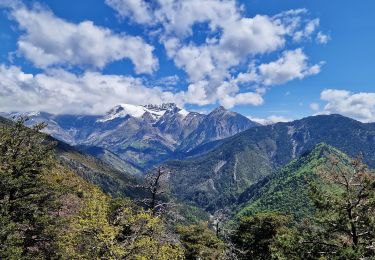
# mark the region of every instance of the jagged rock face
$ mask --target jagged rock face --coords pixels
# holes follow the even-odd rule
[[[202,122],[195,130],[191,132],[189,136],[183,141],[179,149],[183,151],[189,151],[199,145],[231,136],[248,129],[252,127],[259,126],[259,124],[251,121],[247,118],[237,113],[232,112],[228,111],[223,107],[219,107],[206,116]]]
[[[103,116],[69,115],[54,115],[46,113],[29,113],[30,121],[27,123],[31,125],[37,122],[44,122],[49,123],[46,132],[54,137],[72,145],[79,145],[99,147],[106,149],[125,161],[131,164],[141,172],[162,161],[173,158],[177,154],[181,155],[181,152],[189,151],[199,145],[212,141],[228,137],[257,125],[242,115],[228,111],[221,107],[206,115],[187,111],[178,107],[172,103],[167,104],[139,106],[124,104],[114,107]],[[18,114],[8,114],[9,118]]]
[[[191,112],[185,115],[178,114],[176,110],[167,111],[158,121],[155,125],[161,132],[172,137],[173,139],[177,140],[181,140],[187,138],[192,132],[196,130],[206,117],[205,115],[197,113]]]

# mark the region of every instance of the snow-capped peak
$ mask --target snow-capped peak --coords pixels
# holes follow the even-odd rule
[[[177,112],[184,117],[186,117],[190,112],[184,109],[181,109]]]
[[[40,116],[40,112],[36,111],[33,111],[29,112],[18,112],[4,113],[8,115],[5,117],[14,118],[19,118],[21,117],[26,118],[30,118]]]
[[[141,118],[146,112],[150,113],[153,118],[157,120],[164,115],[166,111],[170,111],[177,108],[176,104],[172,103],[168,103],[160,105],[143,105],[145,106],[140,105],[122,104],[117,106],[113,108],[104,116],[97,122],[105,122],[119,118],[124,118],[127,116],[131,116],[137,118]],[[178,113],[185,117],[189,112],[183,109],[178,108]]]

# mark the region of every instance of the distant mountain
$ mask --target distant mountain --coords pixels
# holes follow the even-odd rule
[[[371,167],[375,167],[375,125],[362,123],[339,115],[323,115],[304,118],[296,121],[252,128],[229,138],[215,142],[204,154],[181,161],[173,161],[165,164],[172,170],[170,178],[173,193],[182,200],[192,202],[201,207],[211,211],[236,203],[237,199],[247,188],[286,165],[290,161],[299,157],[312,149],[319,143],[325,143],[337,148],[352,157],[363,153],[365,162]]]
[[[239,216],[246,215],[252,215],[266,211],[272,211],[294,216],[298,219],[307,218],[313,216],[314,208],[313,204],[308,195],[308,180],[313,180],[317,178],[316,172],[327,164],[329,156],[337,159],[341,162],[346,162],[349,168],[350,162],[350,158],[345,154],[335,148],[325,144],[318,144],[313,150],[303,155],[298,159],[294,160],[275,173],[268,176],[261,180],[244,191],[240,196],[238,200],[241,209],[237,215]]]
[[[246,117],[240,114],[226,110],[224,107],[220,106],[207,115],[198,127],[188,135],[179,147],[179,150],[187,152],[198,146],[209,142],[214,141],[228,137],[234,135],[252,127],[260,126],[260,124],[251,121]]]
[[[141,106],[122,104],[113,108],[103,116],[95,115],[54,115],[43,112],[2,114],[10,119],[22,115],[30,117],[29,126],[38,122],[46,122],[48,125],[45,132],[62,141],[90,152],[94,155],[114,163],[116,167],[123,167],[119,160],[123,160],[128,165],[131,172],[140,173],[159,163],[169,159],[182,157],[197,146],[228,137],[258,125],[247,118],[237,113],[228,111],[221,107],[206,115],[184,110],[172,103],[158,105],[149,105]]]

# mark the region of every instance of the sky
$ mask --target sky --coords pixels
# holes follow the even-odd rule
[[[59,114],[103,114],[111,108],[122,103],[135,104],[158,104],[170,101],[189,110],[207,112],[220,105],[260,122],[288,121],[311,115],[337,113],[365,122],[375,122],[375,30],[375,1],[309,0],[149,0],[41,0],[37,1],[0,0],[0,112],[21,111],[43,111]]]

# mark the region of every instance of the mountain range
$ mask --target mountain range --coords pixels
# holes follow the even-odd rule
[[[309,117],[296,121],[252,128],[231,137],[210,144],[206,152],[187,159],[167,162],[166,166],[171,169],[170,181],[172,193],[181,200],[193,203],[211,212],[227,207],[236,203],[241,194],[253,185],[276,172],[291,161],[311,151],[320,143],[325,143],[342,151],[352,157],[363,154],[364,160],[370,167],[375,167],[375,125],[371,123],[362,123],[340,115],[322,115]]]
[[[134,176],[160,163],[169,169],[170,194],[178,200],[201,208],[212,213],[225,208],[235,208],[239,205],[250,205],[255,199],[247,194],[254,194],[254,189],[276,174],[283,176],[281,169],[293,161],[303,157],[313,151],[316,146],[323,143],[352,157],[362,153],[365,161],[370,167],[375,167],[375,123],[364,123],[339,115],[326,115],[312,116],[291,122],[260,126],[243,116],[220,107],[206,115],[182,110],[172,103],[159,106],[142,106],[120,105],[111,110],[105,116],[79,115],[52,115],[44,112],[29,114],[29,124],[44,121],[49,123],[47,133],[74,146],[82,156],[88,156],[102,162],[114,170],[116,174],[93,173],[95,183],[111,193],[121,190],[130,177]],[[70,152],[70,164],[81,168],[82,158],[76,163]],[[90,180],[90,171],[88,171],[85,178]],[[7,117],[17,116],[19,114],[7,114]],[[292,173],[298,172],[298,168],[294,167]],[[302,167],[308,165],[307,160]]]
[[[77,147],[81,150],[114,165],[118,170],[125,169],[131,173],[140,173],[163,161],[174,158],[182,158],[186,153],[199,146],[213,141],[222,139],[259,125],[246,117],[234,112],[230,112],[222,107],[217,108],[207,115],[195,112],[189,112],[171,103],[166,104],[138,106],[126,104],[119,105],[113,108],[104,115],[55,115],[44,112],[16,113],[1,114],[8,118],[15,118],[21,116],[25,116],[29,118],[26,124],[31,125],[41,121],[47,123],[46,133],[66,143]]]

